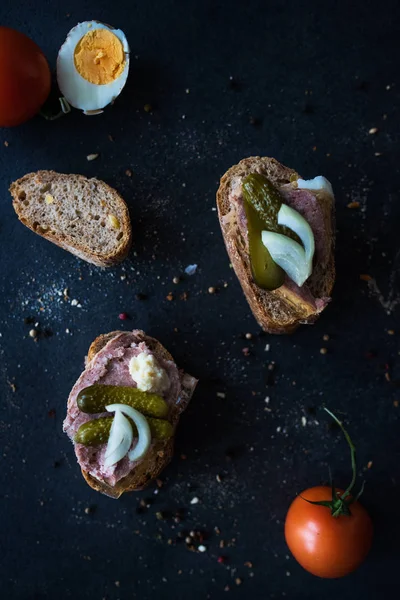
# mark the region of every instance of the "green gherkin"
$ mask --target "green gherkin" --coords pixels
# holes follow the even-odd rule
[[[94,384],[80,391],[77,397],[77,405],[82,412],[91,414],[105,412],[107,405],[117,403],[128,405],[134,408],[145,415],[162,418],[168,415],[168,404],[158,395],[141,391],[136,388],[130,387]]]
[[[96,446],[107,442],[110,433],[113,417],[111,416],[91,420],[81,425],[74,437],[74,442],[89,446]],[[152,438],[159,440],[166,440],[173,436],[174,430],[173,425],[166,420],[148,417],[147,421],[151,432]],[[135,425],[130,419],[134,437],[139,436]]]
[[[283,198],[278,190],[265,176],[258,173],[251,173],[243,180],[242,189],[245,202],[244,203],[248,226],[249,251],[253,277],[258,286],[267,290],[275,290],[284,283],[285,273],[273,260],[267,249],[263,244],[261,238],[261,232],[264,230],[276,232],[298,240],[297,236],[288,228],[278,225],[277,219],[279,211],[283,202]]]

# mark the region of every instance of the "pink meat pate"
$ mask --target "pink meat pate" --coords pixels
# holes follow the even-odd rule
[[[77,431],[82,424],[90,420],[104,416],[109,416],[109,412],[93,415],[81,412],[76,403],[79,392],[85,388],[94,384],[114,385],[132,387],[137,387],[129,372],[129,363],[132,358],[143,352],[153,354],[143,339],[143,332],[136,330],[134,331],[117,335],[113,338],[88,362],[84,371],[75,384],[69,396],[67,410],[67,415],[64,421],[63,428],[72,441]],[[106,444],[90,447],[74,442],[75,451],[80,467],[96,478],[113,486],[121,479],[130,473],[138,462],[131,462],[127,456],[111,467],[104,467]],[[179,413],[185,409],[197,382],[193,377],[179,371],[175,363],[155,356],[158,363],[167,373],[170,383],[169,387],[162,395],[167,404],[171,407],[176,407]],[[133,440],[132,448],[137,444],[137,438]]]

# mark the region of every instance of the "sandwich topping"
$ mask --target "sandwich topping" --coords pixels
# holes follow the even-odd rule
[[[254,281],[260,288],[272,291],[278,288],[285,289],[284,295],[291,298],[298,297],[301,301],[314,307],[318,312],[325,307],[330,298],[315,298],[312,293],[313,285],[307,282],[314,269],[322,270],[326,268],[329,258],[329,249],[325,243],[328,233],[323,210],[318,200],[319,196],[325,194],[333,197],[332,185],[322,175],[307,181],[295,176],[291,182],[277,187],[262,173],[254,172],[233,183],[230,199],[236,211],[236,221],[241,232],[242,240],[247,247]]]
[[[71,392],[68,402],[68,410],[64,425],[64,429],[73,441],[77,458],[82,469],[94,477],[112,486],[132,471],[146,456],[152,447],[172,437],[178,414],[185,408],[197,380],[178,371],[176,364],[172,361],[156,357],[143,339],[143,332],[135,331],[117,335],[106,344],[87,365]]]
[[[252,173],[245,178],[242,185],[248,229],[250,259],[255,282],[261,287],[268,290],[276,289],[284,283],[285,272],[298,286],[302,286],[311,274],[314,251],[314,236],[311,228],[305,219],[295,210],[283,202],[284,198],[275,186],[264,176],[258,173]]]
[[[139,390],[145,391],[159,392],[161,393],[167,390],[169,386],[169,381],[167,373],[159,365],[153,354],[143,352],[138,355],[131,358],[129,365],[129,371]]]

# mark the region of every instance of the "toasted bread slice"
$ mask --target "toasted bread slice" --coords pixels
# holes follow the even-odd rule
[[[69,174],[60,174],[53,171],[40,171],[28,174],[11,184],[10,189],[13,199],[13,206],[19,218],[28,228],[82,259],[101,267],[111,266],[121,261],[127,256],[131,243],[131,226],[128,209],[124,201],[118,193],[104,182],[94,178],[89,179],[81,175]]]
[[[253,171],[263,174],[275,185],[279,187],[290,183],[293,178],[297,179],[301,177],[293,170],[284,166],[274,159],[266,157],[251,157],[241,161],[227,171],[221,180],[217,195],[217,204],[219,219],[225,244],[233,267],[252,311],[258,323],[266,332],[280,334],[293,332],[301,324],[314,323],[322,309],[307,299],[303,299],[288,285],[272,291],[267,291],[257,286],[253,279],[247,243],[243,238],[238,223],[235,206],[231,202],[232,192],[240,186],[242,180]],[[328,258],[324,265],[316,264],[307,283],[309,291],[314,297],[327,299],[330,295],[335,280],[334,251],[334,200],[328,193],[314,194],[322,210],[326,238],[324,242]]]
[[[110,486],[106,483],[97,479],[82,469],[82,474],[86,481],[93,489],[113,498],[119,498],[124,492],[137,491],[143,489],[153,480],[158,477],[161,472],[169,463],[173,456],[174,438],[164,441],[157,441],[154,443],[142,462],[137,465],[127,476],[117,482],[115,486]],[[173,362],[173,358],[160,342],[153,338],[148,336],[144,332],[140,332],[140,336],[149,348],[154,354],[157,359],[162,359]],[[86,362],[90,362],[96,355],[108,342],[121,333],[120,331],[116,331],[101,335],[92,342],[87,355]],[[176,428],[182,409],[178,405],[173,405],[169,415],[169,420]],[[183,381],[182,392],[185,396],[186,403],[189,401],[195,386],[185,389]]]

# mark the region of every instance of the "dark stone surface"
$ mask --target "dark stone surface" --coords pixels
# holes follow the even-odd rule
[[[132,49],[129,83],[119,99],[100,117],[87,118],[77,112],[52,124],[37,118],[18,128],[0,131],[1,250],[0,323],[1,439],[1,597],[19,599],[222,598],[369,599],[398,597],[399,533],[399,320],[399,165],[399,11],[397,2],[220,2],[216,1],[102,2],[71,0],[65,3],[1,0],[0,22],[24,31],[40,45],[54,68],[57,52],[69,29],[81,20],[96,18],[124,29]],[[332,181],[337,195],[337,281],[333,302],[318,323],[286,338],[260,334],[228,263],[214,209],[219,177],[240,158],[256,154],[274,156],[307,177],[322,173]],[[165,485],[114,501],[96,494],[82,480],[62,424],[69,390],[80,373],[89,343],[101,332],[138,327],[159,338],[187,370],[202,380],[178,432],[175,459],[161,477]],[[12,180],[40,168],[98,176],[117,188],[128,202],[133,220],[135,244],[131,256],[121,267],[105,271],[89,266],[25,229],[16,219],[7,189]],[[306,574],[289,555],[283,536],[283,523],[289,503],[301,489],[326,481],[329,463],[339,484],[346,485],[350,468],[347,445],[318,408],[324,403],[344,418],[357,445],[360,477],[367,480],[363,501],[375,521],[375,544],[365,565],[348,578],[326,582]],[[193,529],[205,531],[206,554],[189,552],[178,536]],[[190,262],[199,264],[198,273],[175,286],[172,281]],[[25,317],[52,333],[33,342]],[[58,295],[66,288],[83,307],[75,307]],[[86,162],[86,154],[99,152],[99,160]],[[168,515],[183,510],[180,524]],[[359,274],[369,274],[377,283],[362,281]],[[359,210],[346,208],[350,201],[360,202]],[[140,507],[140,500],[152,499],[149,508]],[[218,294],[208,295],[208,286],[217,286]],[[166,511],[166,520],[157,520],[157,511]],[[142,108],[149,102],[155,109],[149,114]],[[117,320],[124,310],[132,319]],[[219,555],[227,556],[226,564],[216,562]],[[165,300],[171,290],[175,301]]]

